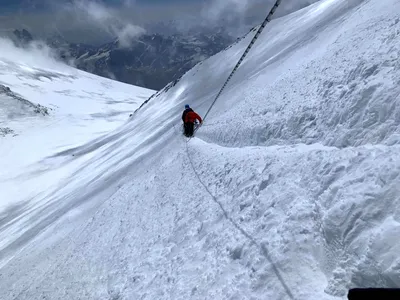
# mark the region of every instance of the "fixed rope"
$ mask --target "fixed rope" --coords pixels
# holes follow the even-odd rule
[[[293,294],[283,278],[279,269],[272,259],[267,248],[266,248],[264,244],[261,244],[253,237],[248,233],[231,217],[229,215],[227,211],[222,204],[210,191],[206,184],[202,180],[197,172],[195,168],[192,160],[190,156],[189,149],[188,145],[191,139],[190,137],[186,142],[186,152],[191,166],[199,182],[204,188],[213,200],[220,208],[223,214],[228,221],[245,237],[250,241],[250,243],[256,246],[260,249],[261,254],[266,258],[272,267],[274,272],[285,291],[287,295],[290,299],[294,299]],[[282,0],[277,0],[271,10],[246,49],[219,92],[204,116],[203,120],[205,120],[218,99],[231,79],[246,57],[264,29],[269,22],[271,21],[272,17],[279,6]]]
[[[264,21],[263,22],[253,38],[243,54],[237,63],[224,84],[214,100],[204,116],[204,120],[206,119],[209,113],[222,93],[229,82],[246,57],[257,40],[268,23],[271,21],[272,17],[279,6],[280,5],[282,0],[277,0]]]

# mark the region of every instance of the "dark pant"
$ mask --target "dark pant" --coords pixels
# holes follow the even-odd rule
[[[189,137],[193,136],[194,132],[194,123],[188,122],[189,123],[184,123],[184,134]]]

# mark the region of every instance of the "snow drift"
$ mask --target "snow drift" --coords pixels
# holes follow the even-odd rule
[[[400,44],[400,2],[396,0],[378,1],[326,0],[270,23],[193,140],[187,141],[180,134],[180,115],[186,102],[201,114],[206,111],[250,40],[252,35],[195,67],[173,86],[159,93],[139,109],[125,125],[90,142],[63,148],[40,161],[43,173],[54,172],[52,166],[75,167],[50,193],[44,192],[39,201],[31,200],[9,211],[1,223],[1,235],[14,237],[12,244],[2,243],[1,254],[8,254],[9,259],[0,272],[1,299],[344,299],[348,288],[372,286],[395,287],[400,285],[400,244],[397,239],[400,230],[399,187],[400,162],[399,158]]]

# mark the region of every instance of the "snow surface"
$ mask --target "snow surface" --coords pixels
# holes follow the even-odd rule
[[[0,188],[1,192],[0,203],[0,248],[3,252],[0,256],[0,266],[6,262],[28,239],[23,236],[36,225],[45,228],[51,221],[43,221],[49,216],[41,210],[44,206],[55,205],[49,196],[66,180],[90,158],[90,150],[85,157],[80,157],[68,164],[62,159],[45,159],[57,153],[75,147],[95,138],[100,139],[106,133],[125,123],[130,114],[145,100],[155,92],[131,86],[88,74],[64,65],[51,58],[51,53],[45,49],[32,48],[28,51],[15,48],[8,40],[0,40],[2,52],[0,58],[0,128],[9,128],[13,132],[0,138]],[[48,108],[49,115],[35,112],[37,104],[42,105],[42,110]],[[33,215],[36,222],[29,222]],[[13,247],[12,243],[17,243],[18,247]],[[57,204],[59,210],[62,204]],[[79,181],[83,178],[75,178]]]
[[[400,0],[325,0],[273,22],[267,27],[194,138],[188,142],[180,133],[180,116],[184,104],[189,103],[201,114],[206,111],[252,37],[251,35],[192,69],[174,86],[160,92],[147,103],[124,125],[91,141],[81,142],[90,135],[62,147],[47,147],[53,151],[44,157],[34,156],[29,162],[37,161],[33,173],[22,164],[14,169],[22,174],[0,184],[13,205],[5,209],[0,224],[0,253],[3,265],[0,271],[0,299],[345,299],[348,287],[400,287],[400,184],[400,105]],[[0,80],[28,99],[36,99],[35,90],[24,86],[25,79],[13,87],[2,74]],[[9,134],[1,143],[0,149],[7,157],[20,158],[28,148],[7,150],[12,140]],[[94,105],[76,101],[65,106],[72,119],[83,110],[87,113]],[[44,142],[60,133],[61,126],[50,131],[36,131]],[[26,182],[18,197],[10,189],[21,181]],[[110,98],[120,91],[118,85],[103,92]],[[39,144],[31,141],[32,152],[45,153]],[[92,85],[104,80],[89,76]],[[64,78],[57,81],[61,85],[72,85]],[[55,90],[50,83],[42,91]],[[25,187],[36,185],[36,191]]]

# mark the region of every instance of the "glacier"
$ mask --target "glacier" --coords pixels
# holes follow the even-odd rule
[[[48,58],[23,61],[25,57],[43,55],[30,52],[3,51],[0,55],[0,83],[27,100],[51,108],[48,116],[27,114],[6,122],[17,134],[0,137],[0,210],[0,299],[346,299],[347,289],[354,287],[400,287],[400,281],[400,184],[400,107],[400,0],[323,0],[306,8],[270,22],[193,139],[188,140],[181,135],[180,119],[184,104],[189,103],[200,115],[205,113],[253,36],[254,31],[227,49],[197,65],[174,84],[158,92],[142,105],[154,92],[104,79],[67,67]]]

